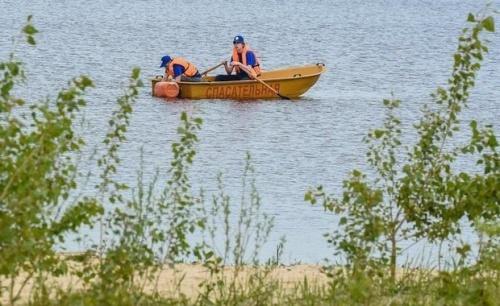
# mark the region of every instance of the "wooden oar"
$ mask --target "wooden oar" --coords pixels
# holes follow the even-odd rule
[[[276,90],[262,80],[256,77],[253,78],[259,82],[264,85],[277,95],[281,98],[286,100],[290,100],[290,98],[282,95]]]
[[[202,73],[201,74],[202,76],[205,75],[210,72],[223,65],[224,65],[225,62],[222,62],[217,65],[208,69]]]
[[[276,90],[262,80],[256,76],[253,78],[265,86],[281,98],[286,100],[290,100],[290,98],[282,95]],[[240,68],[241,68],[248,73],[247,74],[251,75],[251,73],[248,69],[248,68],[243,65],[241,65]]]

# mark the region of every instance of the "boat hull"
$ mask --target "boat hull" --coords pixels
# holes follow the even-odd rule
[[[189,99],[234,99],[238,100],[259,99],[268,99],[277,98],[276,94],[264,85],[255,80],[231,81],[215,81],[213,77],[206,77],[203,82],[179,82],[180,90],[179,97]],[[316,64],[307,66],[286,68],[272,71],[263,72],[260,79],[284,96],[291,98],[296,98],[302,95],[316,83],[322,73],[326,70],[323,64]],[[154,91],[154,85],[162,79],[152,79],[152,87]]]

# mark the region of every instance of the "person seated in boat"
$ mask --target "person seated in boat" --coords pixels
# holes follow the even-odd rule
[[[230,64],[225,60],[224,65],[227,75],[217,75],[215,78],[216,81],[221,81],[244,80],[253,79],[260,75],[261,71],[260,66],[260,62],[253,51],[246,45],[243,36],[238,35],[233,38],[233,49]],[[236,74],[231,74],[234,70]]]
[[[165,67],[165,73],[163,79],[164,81],[171,80],[187,82],[201,82],[201,76],[196,66],[185,59],[181,57],[172,58],[168,55],[166,55],[161,58],[161,64],[160,68]]]

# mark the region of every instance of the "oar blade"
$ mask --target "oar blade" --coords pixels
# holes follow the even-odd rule
[[[292,100],[290,98],[282,95],[278,93],[277,94],[278,96],[283,99],[288,100]]]

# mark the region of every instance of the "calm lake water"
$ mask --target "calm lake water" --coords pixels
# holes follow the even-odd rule
[[[123,91],[132,67],[140,66],[146,83],[136,104],[127,143],[122,151],[123,160],[120,177],[133,186],[139,165],[140,147],[144,148],[146,172],[150,177],[156,168],[166,171],[171,157],[170,144],[175,138],[180,113],[184,111],[204,119],[196,160],[191,172],[195,189],[214,190],[216,173],[222,172],[227,190],[238,204],[245,153],[251,153],[264,210],[275,217],[275,228],[264,256],[270,256],[280,236],[286,235],[285,261],[317,262],[331,254],[322,234],[335,227],[336,219],[318,207],[312,207],[302,200],[307,187],[322,184],[333,194],[340,195],[342,181],[353,168],[366,169],[364,159],[366,148],[361,140],[368,130],[381,124],[384,112],[381,99],[394,96],[402,100],[401,114],[408,131],[405,140],[410,143],[413,139],[410,126],[418,117],[418,109],[430,99],[429,95],[437,85],[444,85],[449,75],[458,36],[469,12],[477,12],[485,6],[486,1],[408,1],[402,0],[372,1],[246,1],[242,7],[223,0],[201,1],[82,1],[0,0],[0,58],[5,59],[12,50],[12,38],[20,29],[27,15],[34,14],[34,23],[40,31],[35,49],[19,45],[16,52],[26,64],[29,82],[18,89],[20,95],[33,99],[51,97],[75,75],[89,74],[97,86],[89,92],[85,117],[89,123],[83,131],[90,149],[96,146],[104,134],[115,100]],[[324,62],[329,70],[300,101],[258,101],[246,102],[211,100],[167,102],[150,95],[149,78],[162,73],[159,60],[164,53],[188,58],[202,70],[230,57],[233,35],[242,34],[250,45],[261,54],[264,69],[308,63]],[[490,50],[464,116],[466,120],[473,118],[498,125],[500,114],[500,34],[488,34]],[[92,163],[82,162],[82,170],[92,169]],[[467,162],[458,165],[468,167]]]

